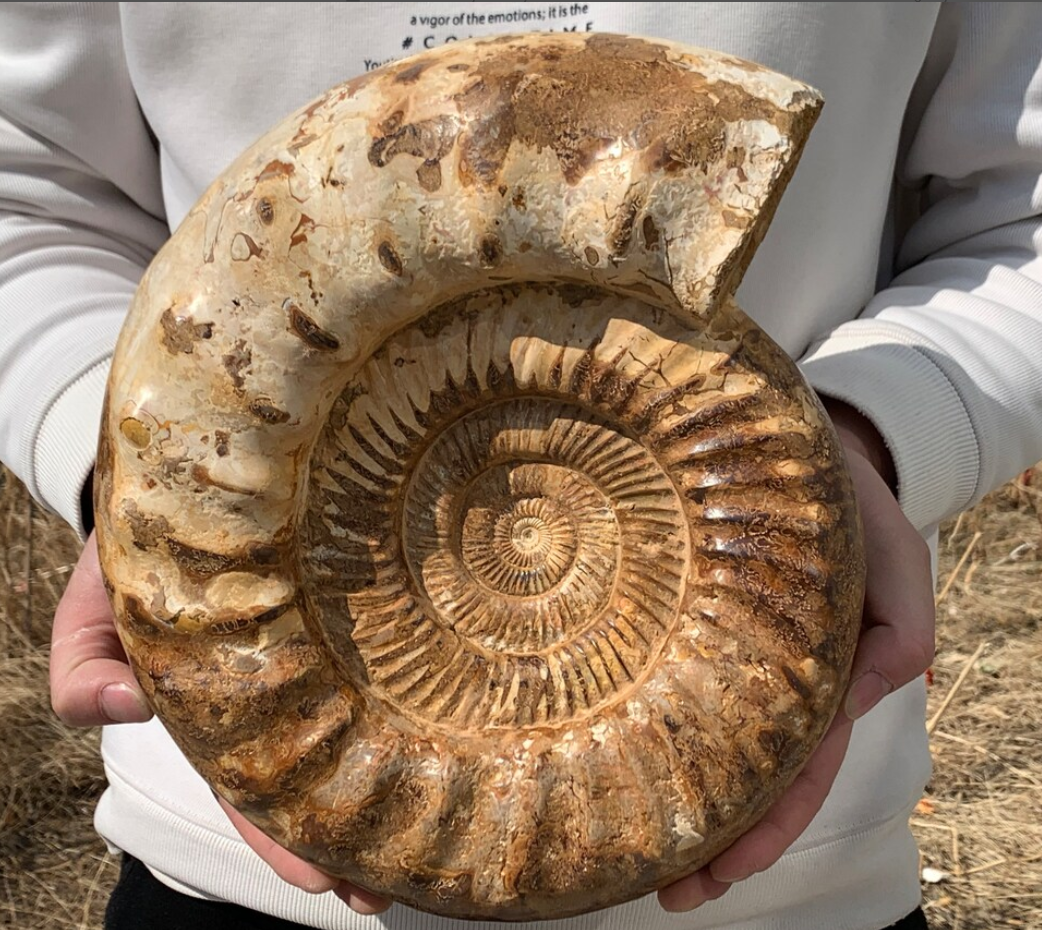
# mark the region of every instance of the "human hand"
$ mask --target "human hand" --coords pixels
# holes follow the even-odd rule
[[[96,541],[91,533],[57,609],[52,632],[50,667],[51,702],[56,715],[69,726],[85,727],[147,721],[153,715],[130,667],[114,624],[114,618],[102,579]],[[310,893],[332,891],[358,913],[366,915],[383,912],[391,902],[328,875],[279,846],[221,799],[219,803],[244,840],[283,880]]]
[[[924,540],[904,516],[893,493],[895,482],[893,463],[883,441],[869,421],[847,405],[825,401],[843,444],[863,524],[867,573],[862,628],[844,704],[820,744],[792,785],[749,832],[704,868],[659,891],[659,902],[666,911],[688,911],[725,894],[732,885],[772,866],[807,827],[825,801],[845,755],[854,721],[865,714],[889,693],[920,676],[932,662],[934,651],[934,592],[929,550]]]
[[[247,845],[259,856],[286,882],[310,893],[320,893],[331,891],[359,914],[370,915],[381,913],[390,907],[391,901],[360,888],[348,882],[329,875],[283,848],[251,823],[223,799],[215,795],[220,806]]]
[[[121,723],[144,722],[152,717],[152,712],[139,685],[135,679],[116,631],[111,607],[103,583],[94,533],[88,539],[56,610],[52,631],[50,659],[50,686],[52,707],[59,718],[69,726],[87,727]]]

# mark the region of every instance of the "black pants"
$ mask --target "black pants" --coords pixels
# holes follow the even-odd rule
[[[104,930],[305,930],[303,925],[258,913],[234,904],[208,901],[184,895],[169,888],[154,878],[145,866],[133,857],[124,856],[120,878],[109,902]],[[929,930],[923,912],[918,910],[885,930]]]

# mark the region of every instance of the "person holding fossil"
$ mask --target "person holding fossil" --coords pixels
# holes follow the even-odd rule
[[[582,4],[593,31],[653,36],[715,49],[788,73],[822,90],[827,106],[776,218],[737,295],[744,309],[795,359],[832,416],[845,449],[865,527],[868,586],[861,638],[845,703],[824,741],[791,789],[749,833],[705,868],[646,899],[570,921],[575,927],[846,927],[857,930],[921,926],[915,849],[906,820],[929,774],[922,678],[933,650],[933,600],[929,548],[937,524],[1042,456],[1042,274],[1038,254],[1042,19],[1031,5],[649,5]],[[344,78],[415,43],[448,41],[457,8],[444,3],[449,25],[419,28],[431,4],[283,5],[237,5],[35,4],[0,13],[0,400],[0,454],[39,499],[87,536],[92,517],[84,490],[93,461],[109,355],[142,270],[210,182],[270,123]],[[108,917],[111,928],[209,922],[217,926],[446,926],[399,906],[376,918],[387,902],[328,877],[279,848],[213,799],[147,708],[115,636],[94,547],[89,542],[55,620],[51,695],[58,715],[73,725],[107,725],[103,747],[110,784],[96,814],[99,833],[126,858]],[[499,32],[497,24],[476,22],[460,21],[477,35]]]

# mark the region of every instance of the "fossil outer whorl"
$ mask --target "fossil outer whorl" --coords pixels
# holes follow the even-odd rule
[[[790,782],[822,734],[841,697],[858,629],[864,576],[857,519],[838,443],[818,402],[789,359],[734,304],[730,297],[765,230],[821,102],[806,86],[726,55],[624,37],[543,35],[458,43],[347,82],[283,122],[238,159],[211,187],[146,272],[113,361],[101,437],[95,494],[102,562],[125,648],[158,714],[202,776],[277,840],[325,869],[401,901],[446,915],[519,919],[567,916],[640,896],[702,865],[747,829]]]

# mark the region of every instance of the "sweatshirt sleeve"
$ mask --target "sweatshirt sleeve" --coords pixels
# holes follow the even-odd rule
[[[110,356],[129,302],[144,268],[169,233],[164,219],[157,152],[137,103],[123,53],[118,3],[9,3],[0,7],[0,459],[25,482],[33,496],[83,534],[80,495],[93,463]]]
[[[901,505],[912,523],[922,530],[961,510],[1042,457],[1042,39],[1042,4],[943,4],[931,50],[909,108],[906,144],[898,167],[900,187],[916,196],[916,216],[899,243],[897,275],[864,309],[859,317],[820,336],[799,363],[817,392],[850,403],[876,424],[895,460]]]

